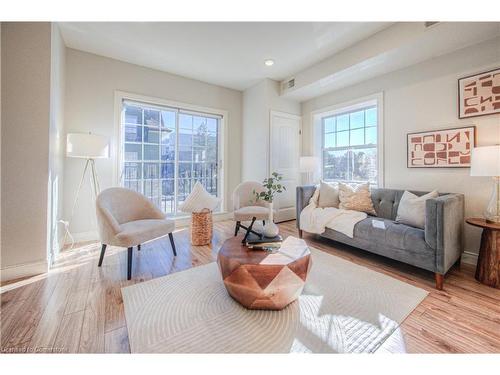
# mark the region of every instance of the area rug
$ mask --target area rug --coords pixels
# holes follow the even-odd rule
[[[224,288],[217,264],[212,263],[128,287],[122,289],[130,345],[132,353],[288,353],[292,352],[337,353],[374,353],[398,328],[401,323],[426,296],[427,292],[411,285],[340,258],[312,248],[313,263],[304,290],[299,299],[280,311],[267,311],[247,310],[232,299]]]

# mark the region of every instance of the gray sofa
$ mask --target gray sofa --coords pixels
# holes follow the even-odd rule
[[[377,216],[369,216],[355,225],[353,239],[328,227],[321,236],[378,254],[393,259],[431,271],[435,273],[436,288],[441,290],[443,286],[444,275],[454,264],[460,261],[463,246],[464,198],[463,194],[441,194],[438,198],[426,200],[425,229],[420,229],[395,222],[399,202],[405,190],[381,189],[372,189],[371,194],[373,203]],[[307,205],[315,190],[315,185],[297,187],[297,226],[299,230],[299,236],[303,237],[300,229],[300,214],[303,208]],[[372,220],[383,220],[385,224],[385,229],[375,228],[372,224]],[[410,191],[419,196],[426,192]]]

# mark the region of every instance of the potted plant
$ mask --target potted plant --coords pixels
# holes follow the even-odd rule
[[[279,182],[282,180],[283,176],[277,172],[273,172],[270,177],[264,179],[262,184],[265,190],[257,193],[254,189],[254,194],[257,200],[262,200],[268,203],[269,211],[269,217],[265,224],[263,229],[263,233],[265,237],[274,237],[278,235],[279,231],[278,226],[274,223],[273,218],[273,204],[274,198],[276,194],[281,193],[287,189]]]

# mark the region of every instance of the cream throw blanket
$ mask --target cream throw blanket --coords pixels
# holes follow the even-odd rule
[[[366,213],[357,211],[340,209],[332,207],[322,208],[318,208],[319,188],[316,188],[315,192],[311,198],[308,205],[302,211],[300,215],[300,229],[310,233],[320,234],[324,232],[326,227],[342,233],[351,238],[353,238],[354,225],[367,217]]]

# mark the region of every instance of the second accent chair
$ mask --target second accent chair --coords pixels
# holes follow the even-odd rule
[[[235,189],[233,193],[233,202],[234,220],[236,221],[235,232],[235,237],[238,233],[240,228],[246,229],[246,232],[242,242],[245,242],[247,237],[251,232],[259,236],[261,235],[252,230],[253,226],[256,220],[262,220],[263,224],[265,224],[265,220],[269,217],[269,207],[268,203],[262,200],[256,200],[254,192],[261,192],[265,190],[260,182],[248,181],[239,184]],[[242,221],[251,221],[248,227],[241,224]]]
[[[97,197],[96,206],[97,219],[102,248],[98,265],[100,267],[102,264],[107,245],[126,247],[128,250],[128,259],[127,278],[131,280],[132,262],[132,255],[133,247],[137,246],[140,251],[140,245],[148,241],[168,235],[170,240],[174,256],[177,256],[172,232],[175,230],[175,222],[166,218],[164,213],[154,205],[151,201],[141,194],[129,189],[121,188],[110,188],[101,192]]]

